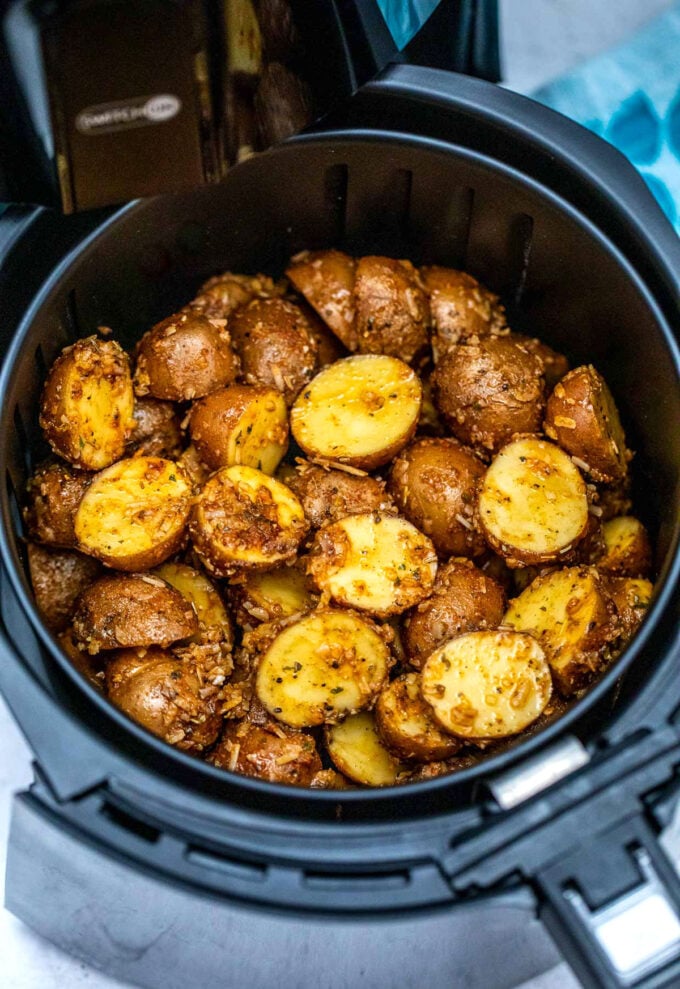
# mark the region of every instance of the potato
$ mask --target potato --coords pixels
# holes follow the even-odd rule
[[[376,729],[381,740],[397,758],[424,762],[447,759],[456,754],[462,746],[461,740],[445,734],[433,719],[431,707],[421,698],[419,674],[410,673],[398,677],[385,687],[377,699],[374,712]]]
[[[202,461],[195,446],[191,443],[182,453],[177,461],[189,477],[194,489],[200,490],[208,479],[211,472],[209,469]]]
[[[416,270],[410,262],[375,256],[359,258],[356,264],[354,293],[356,310],[356,329],[359,352],[367,354],[385,354],[400,358],[407,363],[413,362],[428,346],[429,305]]]
[[[300,461],[287,483],[301,501],[305,515],[313,527],[317,528],[327,523],[336,521],[348,515],[373,511],[382,512],[397,511],[382,481],[361,473],[356,474],[321,466],[305,461]]]
[[[201,660],[205,668],[211,664],[222,667],[224,677],[234,669],[231,657],[234,641],[232,621],[219,593],[213,583],[201,572],[185,564],[168,562],[161,565],[154,573],[178,591],[193,608],[198,621],[198,630],[191,638],[187,646],[180,649],[172,650],[183,656],[192,656],[197,662]]]
[[[550,392],[557,384],[567,373],[570,369],[569,361],[566,356],[554,350],[544,342],[536,338],[513,333],[511,338],[524,345],[528,350],[539,358],[543,364],[546,387]]]
[[[213,744],[219,735],[222,719],[217,710],[219,687],[207,685],[193,663],[179,659],[160,647],[146,650],[121,650],[108,665],[106,671],[106,686],[109,699],[126,714],[146,729],[176,747],[192,754],[198,754]]]
[[[433,332],[432,347],[435,364],[460,340],[508,332],[505,311],[497,296],[482,285],[471,275],[461,271],[439,266],[428,266],[420,268],[420,274],[425,291],[429,298]]]
[[[598,486],[593,498],[594,504],[593,510],[598,512],[601,522],[604,523],[618,516],[630,514],[632,507],[632,501],[630,497],[630,476],[628,475],[623,479],[613,484]]]
[[[101,567],[98,561],[72,550],[56,550],[28,542],[27,549],[29,572],[37,607],[47,627],[53,632],[60,632],[67,628],[73,614],[78,597],[99,575]]]
[[[139,398],[135,400],[134,413],[135,426],[128,440],[126,452],[130,455],[158,456],[175,460],[181,455],[183,440],[180,419],[171,403],[152,398]]]
[[[403,639],[409,661],[416,669],[420,669],[429,655],[451,638],[467,632],[496,627],[502,623],[505,610],[505,597],[502,587],[492,578],[484,573],[469,560],[454,558],[438,570],[432,595],[415,607],[406,618]]]
[[[262,472],[247,466],[233,466],[221,469],[211,476],[196,499],[192,511],[189,529],[194,548],[208,572],[216,576],[227,577],[245,568],[270,569],[294,557],[309,528],[300,503],[290,489]]]
[[[345,776],[354,781],[369,786],[389,786],[395,784],[400,773],[406,768],[396,760],[383,744],[377,732],[373,715],[369,712],[363,712],[350,716],[340,724],[334,725],[326,730],[326,746],[328,753],[336,766]]]
[[[224,320],[210,319],[197,312],[183,311],[167,318],[158,323],[141,338],[136,349],[136,367],[134,378],[135,394],[139,397],[151,396],[161,399],[180,402],[202,397],[234,381],[239,371],[239,363],[232,347],[230,334],[225,327]]]
[[[96,557],[114,569],[128,571],[148,569],[160,563],[179,550],[184,539],[190,510],[191,484],[188,476],[180,465],[172,461],[155,457],[136,457],[120,461],[95,476],[81,501],[76,514],[74,527],[78,546],[83,552]]]
[[[259,469],[268,474],[273,474],[286,452],[288,444],[288,411],[282,394],[274,388],[234,384],[225,389],[214,392],[193,404],[189,418],[189,433],[200,458],[211,470],[241,464]]]
[[[464,634],[448,641],[428,658],[422,670],[421,688],[422,696],[430,705],[435,719],[444,730],[467,740],[502,738],[519,733],[539,717],[550,699],[552,688],[550,669],[545,654],[538,641],[530,635],[511,631],[477,631]]]
[[[218,744],[209,757],[209,761],[219,768],[275,783],[299,786],[310,786],[315,775],[323,769],[313,736],[300,731],[291,729],[276,722],[269,721],[264,725],[255,725],[246,720],[228,724]]]
[[[569,567],[537,577],[518,597],[511,601],[504,619],[505,624],[517,630],[529,633],[539,640],[545,651],[557,686],[563,696],[568,697],[588,685],[606,663],[605,647],[613,637],[611,625],[613,610],[609,604],[606,587],[596,570],[591,567]]]
[[[408,519],[431,539],[438,553],[443,556],[479,556],[487,547],[476,524],[475,511],[478,485],[486,469],[474,453],[453,439],[441,438],[421,438],[414,441],[400,453],[393,463],[389,480],[389,489],[401,511]]]
[[[356,328],[356,312],[354,300],[355,260],[339,250],[323,250],[314,252],[304,251],[294,256],[286,272],[288,278],[348,350],[357,351],[358,339]]]
[[[349,780],[340,773],[333,769],[323,769],[313,775],[309,784],[311,788],[315,789],[334,790],[345,790],[354,788]]]
[[[30,538],[44,544],[58,548],[69,549],[75,546],[74,518],[79,504],[93,477],[92,473],[74,469],[66,463],[54,461],[42,464],[37,468],[27,483],[26,490],[28,502],[23,511],[23,515]]]
[[[235,344],[241,360],[244,379],[247,384],[273,387],[283,394],[287,404],[291,405],[302,388],[311,380],[317,365],[317,345],[314,339],[310,324],[301,309],[290,301],[275,298],[271,299],[257,299],[233,313],[230,324]]]
[[[365,513],[346,517],[319,530],[314,539],[309,557],[308,572],[317,587],[339,604],[357,608],[383,618],[403,612],[428,596],[433,586],[437,568],[436,555],[431,541],[406,520],[400,517],[377,513]]]
[[[348,355],[348,350],[319,317],[314,310],[301,299],[297,299],[296,302],[306,318],[309,332],[316,345],[317,353],[317,369],[320,369]]]
[[[512,566],[541,563],[562,559],[586,533],[589,519],[588,504],[585,482],[567,454],[553,444],[535,437],[523,437],[507,444],[495,457],[481,482],[478,505],[479,520],[488,544]]]
[[[255,622],[268,622],[306,612],[315,606],[319,598],[310,591],[303,563],[298,563],[293,565],[283,565],[273,570],[261,572],[246,572],[233,583],[230,589],[230,595],[238,609],[237,615],[240,625],[251,625]]]
[[[298,444],[308,456],[338,462],[358,468],[372,470],[390,461],[408,442],[415,432],[421,408],[422,388],[417,374],[402,361],[385,355],[356,355],[337,362],[321,371],[299,396],[291,411],[291,431]]]
[[[574,457],[578,465],[596,481],[605,483],[620,480],[626,475],[630,455],[626,448],[625,437],[614,400],[604,380],[591,364],[573,369],[557,384],[547,402],[544,428],[547,435]]]
[[[270,714],[291,727],[311,727],[316,725],[336,723],[349,715],[370,707],[387,679],[390,663],[389,649],[376,628],[354,613],[331,609],[320,609],[291,624],[280,632],[261,657],[256,676],[256,690],[259,701]]]
[[[285,286],[282,282],[276,283],[270,277],[260,274],[253,276],[225,272],[209,279],[202,285],[197,296],[185,308],[196,311],[207,317],[227,319],[234,310],[256,298],[266,298],[281,295],[285,290]]]
[[[117,342],[92,336],[80,340],[64,349],[51,368],[44,386],[41,401],[40,424],[52,449],[74,466],[88,470],[100,470],[122,457],[127,439],[134,427],[133,412],[134,397],[128,357]]]
[[[631,516],[619,516],[604,523],[602,530],[604,542],[604,552],[595,561],[600,572],[626,577],[642,577],[648,575],[651,569],[652,555],[651,545],[645,528],[639,520]]]
[[[404,784],[423,782],[451,774],[476,765],[482,760],[483,756],[478,750],[473,751],[465,751],[446,760],[435,761],[415,766],[409,766],[398,776],[397,783]]]
[[[198,630],[198,621],[194,609],[181,593],[157,576],[147,573],[119,574],[101,577],[81,593],[73,618],[73,631],[77,644],[94,656],[102,650],[143,647],[155,645],[167,648],[171,643],[194,636]]]
[[[644,618],[650,603],[654,588],[650,580],[639,578],[634,578],[611,576],[606,576],[603,581],[604,590],[609,600],[613,605],[616,613],[613,622],[616,637],[625,644],[637,629]],[[620,647],[622,643],[620,641],[616,644]]]
[[[432,377],[435,404],[454,435],[465,444],[495,452],[517,433],[534,433],[540,430],[545,405],[544,392],[543,362],[523,343],[510,336],[488,336],[478,340],[456,345],[439,361]]]

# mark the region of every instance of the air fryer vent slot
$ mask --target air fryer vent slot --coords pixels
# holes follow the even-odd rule
[[[153,844],[159,840],[161,832],[152,826],[136,818],[110,803],[104,802],[99,809],[99,814],[106,819],[118,827],[123,829],[127,832],[148,843]]]
[[[222,854],[218,854],[195,845],[189,845],[184,856],[188,862],[205,869],[217,870],[234,878],[260,882],[266,880],[267,866],[260,864],[231,858]]]
[[[329,223],[329,229],[332,238],[336,243],[340,243],[344,240],[347,196],[348,169],[346,164],[338,164],[327,168],[324,174],[324,201],[328,215]]]
[[[411,878],[408,872],[404,871],[385,873],[327,873],[311,871],[304,871],[304,884],[310,889],[334,891],[345,889],[359,890],[391,890],[402,889],[410,884]]]
[[[13,419],[15,433],[15,437],[20,453],[22,463],[27,475],[30,471],[31,463],[31,446],[29,442],[29,437],[19,405],[14,406]]]
[[[6,486],[10,513],[14,532],[23,535],[23,523],[19,500],[17,497],[17,486],[9,469],[6,473]],[[21,541],[18,545],[23,549]]]

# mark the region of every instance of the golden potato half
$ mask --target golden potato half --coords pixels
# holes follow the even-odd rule
[[[304,251],[292,258],[286,273],[291,282],[346,347],[352,351],[357,350],[356,316],[354,300],[355,260],[339,250],[324,250],[314,252]]]
[[[83,552],[96,557],[112,568],[127,571],[143,570],[158,565],[179,549],[184,537],[190,509],[191,483],[187,474],[178,463],[156,457],[135,457],[120,461],[95,476],[81,501],[76,514],[74,527],[78,546]]]
[[[422,697],[420,689],[420,676],[414,672],[399,677],[386,686],[380,694],[376,703],[374,712],[376,725],[379,735],[388,748],[400,758],[424,762],[447,759],[456,754],[462,746],[461,740],[443,732],[438,724],[434,721],[431,708]]]
[[[395,784],[400,773],[404,772],[406,767],[398,762],[383,744],[377,732],[373,715],[369,712],[362,712],[349,717],[345,721],[326,730],[326,748],[334,764],[345,776],[354,781],[369,786],[387,786]]]
[[[619,516],[604,523],[602,530],[604,545],[604,553],[596,561],[599,570],[613,575],[633,577],[647,576],[651,570],[652,552],[649,537],[643,524],[633,516]]]
[[[431,706],[435,718],[444,730],[467,740],[485,740],[518,734],[539,717],[550,699],[552,688],[550,669],[543,650],[536,639],[527,634],[505,631],[475,631],[452,639],[430,656],[423,667],[421,686],[422,696]]]
[[[291,727],[307,727],[338,722],[347,716],[371,706],[387,678],[390,664],[389,649],[375,627],[351,612],[323,608],[302,618],[279,633],[260,659],[256,680],[256,693],[260,702],[270,714]]]
[[[230,588],[232,598],[237,604],[241,612],[242,624],[271,621],[303,613],[311,609],[319,598],[310,591],[303,564],[297,561],[294,565],[284,565],[268,571],[252,571],[244,573]]]
[[[212,470],[239,464],[256,468],[270,475],[274,473],[286,452],[288,444],[288,410],[282,394],[274,388],[236,384],[213,393],[194,403],[189,420],[190,437],[201,459]]]
[[[192,639],[197,643],[224,643],[230,651],[233,642],[233,630],[230,616],[215,585],[201,572],[185,564],[168,562],[160,566],[155,573],[179,592],[192,605],[199,623],[198,633]]]
[[[401,360],[390,356],[366,354],[348,357],[324,368],[299,395],[291,411],[291,430],[300,447],[311,457],[340,462],[370,471],[388,462],[411,438],[418,424],[422,399],[422,387],[416,373]]]

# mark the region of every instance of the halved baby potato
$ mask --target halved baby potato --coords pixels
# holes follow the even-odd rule
[[[209,278],[201,287],[198,294],[185,308],[196,311],[208,317],[227,319],[236,308],[249,303],[254,297],[265,298],[283,294],[285,287],[283,283],[275,283],[270,277],[260,274],[252,276],[234,273],[228,271]]]
[[[306,516],[313,527],[317,528],[351,514],[364,513],[371,511],[388,512],[395,510],[391,497],[387,493],[383,481],[359,471],[351,473],[341,469],[334,469],[305,461],[299,461],[286,482],[300,499]]]
[[[372,470],[388,462],[409,440],[417,428],[422,398],[422,388],[417,374],[401,360],[386,355],[364,354],[343,359],[323,369],[299,395],[291,411],[291,428],[293,436],[308,456],[342,463],[367,470]]]
[[[648,579],[610,576],[606,576],[603,582],[605,591],[609,599],[613,603],[616,613],[614,624],[618,639],[617,648],[626,643],[637,629],[642,621],[650,604],[654,588],[652,583]]]
[[[23,511],[23,517],[27,527],[29,537],[43,544],[64,549],[71,549],[75,544],[74,519],[79,504],[93,477],[93,473],[74,469],[69,464],[55,460],[40,464],[29,479],[26,486],[27,502]]]
[[[495,457],[481,482],[478,507],[480,523],[489,545],[512,566],[540,563],[563,558],[584,535],[588,524],[588,503],[585,482],[569,456],[557,446],[544,440],[531,436],[511,441]]]
[[[387,786],[395,784],[400,773],[404,772],[406,767],[397,761],[383,744],[377,732],[374,718],[371,712],[362,712],[349,717],[340,724],[334,725],[326,730],[326,748],[337,769],[347,777],[355,782],[369,786]]]
[[[292,258],[286,274],[290,281],[344,345],[352,352],[358,348],[358,337],[356,331],[356,315],[354,299],[355,265],[354,259],[340,251],[332,249],[312,252],[304,251]]]
[[[306,575],[302,564],[284,565],[268,571],[253,571],[244,573],[242,577],[232,584],[230,590],[232,598],[237,604],[242,625],[258,622],[267,622],[289,617],[306,612],[312,608],[318,599],[309,589]]]
[[[604,542],[604,554],[597,559],[596,563],[599,570],[614,575],[632,577],[643,577],[651,571],[652,552],[648,534],[642,523],[633,516],[620,516],[603,523],[602,534]]]
[[[145,570],[157,565],[179,550],[184,539],[190,508],[191,482],[183,468],[175,462],[157,457],[135,457],[122,460],[96,475],[82,498],[76,514],[74,526],[78,546],[83,552],[96,557],[112,568],[127,571]]]
[[[288,411],[282,394],[274,388],[234,384],[225,389],[214,392],[193,404],[189,419],[189,434],[203,462],[212,470],[239,464],[252,467],[271,475],[275,472],[288,447]]]
[[[422,697],[430,704],[435,719],[445,731],[470,741],[502,738],[518,734],[539,717],[550,699],[552,688],[550,668],[541,645],[533,636],[513,631],[475,631],[452,639],[430,656],[423,667],[421,685]]]
[[[373,625],[352,612],[330,609],[320,609],[287,626],[275,638],[260,658],[256,679],[256,693],[260,702],[270,714],[291,727],[310,727],[322,724],[333,724],[352,714],[371,706],[386,680],[390,665],[390,656],[387,644]]]
[[[462,746],[461,740],[443,732],[433,717],[431,707],[424,701],[420,691],[420,676],[414,672],[396,678],[384,688],[377,699],[374,712],[376,727],[379,735],[389,750],[402,759],[424,762],[447,759],[456,754]]]
[[[189,528],[194,547],[207,571],[216,576],[225,577],[247,568],[270,569],[294,556],[309,527],[300,502],[289,488],[260,471],[246,466],[230,466],[215,472],[204,485],[193,506]]]
[[[78,597],[99,575],[102,566],[94,559],[73,550],[55,549],[29,542],[26,547],[30,577],[37,607],[47,627],[54,632],[63,632],[70,623]]]
[[[382,618],[398,614],[417,604],[431,593],[437,570],[437,557],[432,542],[409,522],[401,517],[378,513],[364,513],[345,517],[317,531],[310,553],[308,571],[317,587],[339,604],[357,608]]]
[[[504,308],[501,304],[498,297],[466,272],[434,265],[421,268],[420,274],[425,290],[429,297],[433,331],[432,346],[435,363],[461,340],[474,336],[492,335],[508,331]]]
[[[364,256],[357,261],[354,294],[356,310],[356,329],[359,352],[367,354],[385,354],[396,356],[409,363],[424,352],[428,344],[429,303],[419,279],[418,272],[409,261],[379,256]]]
[[[233,644],[233,632],[232,621],[219,593],[213,583],[201,572],[183,563],[165,562],[155,572],[158,576],[178,591],[192,606],[198,620],[198,630],[192,637],[192,641],[198,644],[219,643],[225,647],[226,651],[230,651]]]
[[[117,342],[92,336],[80,340],[64,349],[52,366],[44,386],[41,402],[40,423],[46,437],[54,451],[74,466],[89,470],[99,470],[111,464],[123,455],[125,444],[135,425],[133,415],[134,397],[128,357]]]

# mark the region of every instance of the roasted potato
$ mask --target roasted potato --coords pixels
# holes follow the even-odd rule
[[[418,376],[403,361],[384,355],[356,355],[337,362],[321,371],[299,396],[291,411],[291,431],[298,444],[309,457],[338,462],[365,470],[372,470],[386,463],[405,446],[416,430],[421,407],[422,389]]]
[[[307,518],[315,529],[351,514],[371,512],[395,512],[393,501],[386,491],[384,482],[361,472],[356,473],[317,465],[301,460],[287,482],[289,486],[299,498]]]
[[[237,618],[242,626],[251,625],[256,622],[269,622],[307,612],[314,607],[319,598],[310,591],[303,563],[298,562],[292,565],[284,565],[269,571],[258,571],[246,572],[234,581],[230,588],[230,597],[237,610]]]
[[[347,777],[355,782],[370,786],[387,786],[395,784],[400,773],[406,768],[395,759],[382,742],[377,732],[373,715],[367,711],[350,716],[340,724],[334,724],[326,730],[326,748],[336,767]]]
[[[391,753],[401,760],[425,762],[448,759],[457,753],[463,745],[461,740],[443,732],[433,718],[430,706],[423,700],[420,690],[420,676],[416,673],[407,673],[395,679],[384,688],[377,699],[374,711],[375,724],[378,734]]]
[[[37,607],[48,628],[53,632],[61,632],[67,628],[73,614],[78,597],[99,575],[102,566],[97,561],[73,550],[59,550],[45,547],[29,542],[27,548],[29,572]]]
[[[308,325],[308,331],[316,344],[317,354],[317,369],[323,368],[348,355],[348,350],[321,319],[313,309],[301,299],[298,298],[296,303],[304,314]]]
[[[201,673],[192,662],[180,659],[159,647],[146,650],[121,650],[106,667],[106,686],[109,699],[127,715],[149,731],[178,748],[196,755],[214,744],[219,734],[223,719],[217,711],[219,688],[206,683]]]
[[[653,592],[653,585],[649,579],[608,576],[603,579],[603,584],[606,595],[615,608],[615,615],[612,635],[617,640],[616,644],[619,649],[626,644],[642,622],[650,603]]]
[[[174,407],[171,403],[152,398],[138,398],[135,402],[133,415],[136,424],[129,437],[126,447],[127,455],[159,456],[174,460],[182,453],[183,441],[180,419]]]
[[[438,266],[427,266],[420,269],[421,280],[429,299],[433,334],[431,343],[435,364],[458,343],[469,338],[508,333],[505,311],[497,296],[482,285],[472,275],[454,269]]]
[[[197,296],[185,308],[198,312],[207,317],[222,319],[226,319],[238,308],[256,298],[266,298],[278,296],[285,292],[285,284],[275,282],[270,277],[260,274],[253,276],[225,272],[209,279],[202,285]]]
[[[357,351],[359,342],[356,327],[356,312],[354,298],[355,272],[356,265],[354,259],[337,250],[324,250],[314,252],[304,251],[294,256],[286,272],[288,278],[348,350]]]
[[[185,564],[170,562],[162,564],[154,573],[178,591],[192,607],[198,620],[198,629],[185,647],[172,649],[182,656],[192,656],[197,662],[202,660],[204,667],[212,665],[222,667],[224,677],[233,670],[231,655],[234,643],[234,633],[231,619],[219,593],[213,583],[201,572]],[[219,675],[216,670],[212,682]]]
[[[478,503],[479,521],[488,544],[513,567],[562,560],[586,534],[589,521],[588,501],[585,482],[567,454],[554,444],[536,437],[522,437],[507,444],[495,457],[481,482]]]
[[[336,723],[350,714],[371,707],[387,678],[390,665],[389,648],[376,627],[352,612],[330,609],[319,609],[287,626],[275,638],[260,658],[256,677],[257,697],[266,710],[278,720],[297,728]]]
[[[538,641],[530,635],[511,631],[475,631],[451,639],[431,655],[424,664],[421,676],[421,694],[431,707],[435,720],[445,731],[470,741],[500,738],[518,734],[539,717],[550,699],[552,688],[550,668],[545,654]]]
[[[209,761],[217,767],[275,783],[299,786],[310,786],[316,774],[323,769],[313,736],[271,720],[261,726],[246,721],[228,723],[218,744],[209,756]]]
[[[539,432],[545,407],[543,363],[525,344],[511,336],[488,336],[478,340],[456,345],[439,361],[432,377],[435,405],[455,436],[465,444],[495,452],[516,434]]]
[[[603,524],[616,517],[630,514],[633,506],[630,494],[631,483],[629,474],[623,479],[613,484],[598,486],[593,496],[594,505],[592,510],[597,512]]]
[[[340,773],[333,769],[323,769],[313,775],[309,786],[314,789],[335,790],[340,790],[353,789],[352,783]]]
[[[431,539],[438,553],[443,556],[478,556],[484,552],[486,545],[476,523],[475,512],[478,485],[486,469],[472,451],[464,447],[457,440],[444,438],[419,438],[404,449],[393,462],[389,480],[389,489],[402,513]]]
[[[620,516],[603,523],[602,534],[604,542],[604,551],[594,561],[601,572],[624,577],[645,577],[651,572],[652,555],[651,546],[646,529],[639,520],[631,516]]]
[[[356,330],[359,352],[367,354],[388,354],[411,364],[428,346],[429,307],[427,298],[420,283],[417,271],[410,262],[375,256],[367,256],[359,259],[356,264],[354,293],[356,312]]]
[[[346,517],[324,527],[316,533],[309,556],[308,571],[317,588],[339,604],[356,608],[382,618],[401,613],[430,595],[437,570],[437,558],[431,541],[406,520],[397,516],[375,513],[366,513]]]
[[[105,674],[103,666],[96,657],[90,656],[87,652],[80,649],[75,641],[71,630],[67,629],[57,637],[62,651],[79,673],[93,685],[98,690],[103,690],[105,685]]]
[[[125,444],[134,427],[133,411],[134,397],[128,357],[117,342],[92,336],[80,340],[64,349],[51,368],[44,386],[41,400],[40,423],[44,434],[54,451],[74,466],[87,470],[101,470],[123,456]]]
[[[141,338],[136,349],[136,367],[134,377],[135,394],[139,397],[152,396],[159,399],[180,402],[202,397],[234,381],[239,371],[239,363],[232,347],[231,338],[223,320],[211,319],[197,312],[183,311],[167,318],[158,323]]]
[[[29,479],[26,486],[27,502],[23,512],[29,538],[56,548],[69,549],[75,546],[74,520],[78,506],[94,475],[89,472],[78,470],[63,462],[53,461],[40,465]]]
[[[200,490],[208,479],[210,475],[211,471],[202,461],[195,446],[191,443],[182,453],[177,461],[187,474],[190,480],[192,485],[196,490]]]
[[[566,356],[554,350],[544,342],[539,339],[518,334],[512,334],[512,339],[523,344],[529,351],[537,356],[543,363],[546,387],[550,392],[570,369],[569,361]]]
[[[118,570],[133,571],[148,569],[157,565],[179,550],[184,540],[190,510],[191,482],[183,468],[175,462],[155,457],[136,457],[120,461],[95,476],[82,499],[76,513],[74,526],[78,547],[84,552],[101,560],[108,566]]]
[[[415,766],[411,765],[405,767],[404,771],[398,775],[397,783],[406,784],[422,782],[448,775],[476,765],[482,760],[483,756],[479,750],[464,750],[463,752],[446,760],[436,761],[420,764]]]
[[[484,629],[495,629],[503,620],[506,606],[504,590],[494,579],[484,573],[469,560],[455,558],[439,568],[432,594],[413,609],[405,619],[403,641],[410,664],[417,669],[421,668],[429,655],[451,638],[464,633]]]
[[[571,370],[556,386],[547,402],[544,428],[547,435],[574,457],[576,464],[596,481],[607,483],[620,480],[626,475],[630,456],[625,443],[625,437],[614,400],[604,380],[591,364]]]
[[[260,471],[250,467],[233,466],[223,468],[212,475],[203,487],[193,506],[189,528],[194,548],[208,572],[216,576],[229,576],[243,569],[270,569],[294,557],[309,528],[301,504],[289,488]]]
[[[246,383],[276,388],[285,398],[287,405],[291,406],[300,391],[313,377],[317,364],[317,345],[309,323],[300,307],[287,300],[274,298],[270,299],[257,299],[233,313],[230,323],[235,345],[241,360],[243,377]]]

